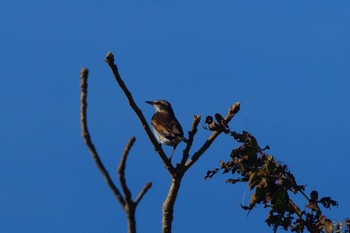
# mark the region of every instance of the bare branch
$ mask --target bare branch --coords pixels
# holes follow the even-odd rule
[[[174,172],[174,168],[171,163],[170,161],[165,154],[161,146],[153,134],[142,112],[137,105],[134,100],[131,93],[130,92],[126,86],[119,73],[117,65],[114,62],[114,56],[110,51],[106,56],[105,60],[111,69],[114,76],[119,85],[123,91],[128,100],[129,105],[130,105],[138,117],[145,131],[154,147],[155,150],[161,158],[167,169],[172,176],[173,176]]]
[[[131,233],[135,233],[136,231],[136,224],[135,213],[138,202],[134,202],[132,199],[132,195],[129,188],[128,189],[127,183],[125,177],[125,170],[127,158],[130,150],[137,138],[133,137],[128,141],[128,142],[125,148],[118,167],[118,174],[121,186],[123,191],[126,204],[124,208],[124,210],[127,216],[128,224],[128,232]]]
[[[184,151],[182,159],[180,164],[176,167],[171,186],[166,199],[163,204],[162,230],[163,233],[171,233],[172,229],[173,214],[175,202],[177,197],[178,192],[180,188],[181,182],[183,177],[186,172],[201,156],[210,146],[215,139],[223,130],[213,132],[208,139],[204,144],[192,157],[188,162],[187,160],[189,155],[189,151],[192,145],[194,135],[197,131],[197,128],[200,121],[200,116],[194,116],[194,118],[191,131],[189,133],[189,141]],[[229,122],[239,110],[240,103],[238,102],[230,107],[227,115],[225,118],[226,123],[230,123]]]
[[[136,198],[135,201],[136,206],[137,206],[143,197],[152,186],[152,184],[153,183],[150,182],[146,183],[146,184],[140,192]]]
[[[200,115],[195,115],[193,118],[192,128],[191,131],[188,132],[188,142],[186,146],[186,147],[183,152],[183,156],[180,164],[182,165],[180,166],[184,166],[189,156],[189,152],[191,147],[192,147],[192,142],[193,144],[194,137],[198,130],[197,128],[201,118]]]
[[[122,196],[120,192],[112,180],[108,172],[104,166],[97,152],[93,143],[92,142],[90,134],[88,130],[87,121],[87,116],[86,112],[87,108],[87,89],[88,69],[84,68],[82,68],[80,73],[81,81],[81,99],[80,97],[81,103],[81,120],[82,136],[96,164],[96,165],[102,174],[109,187],[110,187],[114,194],[117,199],[124,209],[125,203],[125,201]]]
[[[162,213],[163,211],[162,218],[162,233],[171,233],[172,231],[172,227],[173,217],[174,207],[175,203],[183,176],[178,176],[172,179],[172,183],[166,199],[163,204]]]
[[[223,132],[221,131],[214,131],[200,149],[196,152],[194,154],[190,160],[186,163],[185,168],[186,171],[195,163],[210,146],[213,143],[217,136],[218,136]],[[228,124],[230,121],[240,109],[240,102],[238,102],[230,106],[230,107],[228,112],[225,118],[226,123]]]
[[[125,169],[127,157],[131,148],[136,140],[135,137],[132,137],[127,144],[125,148],[120,162],[118,168],[118,173],[120,182],[124,195],[125,200],[128,204],[132,203],[132,196],[130,191],[127,185],[125,177]]]

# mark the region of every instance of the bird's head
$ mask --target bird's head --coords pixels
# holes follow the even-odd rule
[[[157,100],[153,101],[147,101],[145,102],[151,105],[155,108],[157,112],[172,113],[173,111],[171,105],[168,101],[162,100]]]

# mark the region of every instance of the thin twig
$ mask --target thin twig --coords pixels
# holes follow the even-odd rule
[[[143,197],[152,186],[152,183],[150,182],[146,183],[145,185],[138,195],[135,200],[135,203],[137,206]]]
[[[200,115],[196,115],[193,117],[193,121],[191,131],[189,131],[188,135],[188,142],[183,152],[183,156],[180,164],[182,165],[180,166],[184,166],[189,156],[190,147],[191,148],[193,143],[194,137],[198,130],[197,128],[201,118]]]
[[[151,182],[146,183],[146,184],[137,196],[135,201],[132,201],[132,195],[127,185],[125,177],[125,170],[127,157],[131,148],[136,140],[136,138],[132,137],[127,144],[125,148],[120,162],[118,168],[118,172],[119,178],[125,197],[126,202],[129,206],[134,205],[135,209],[139,203],[148,190],[151,188],[152,184]]]
[[[135,137],[130,138],[130,139],[125,147],[124,151],[119,164],[118,169],[118,174],[121,186],[124,194],[124,198],[126,202],[126,204],[124,208],[124,210],[127,216],[128,224],[128,232],[131,233],[136,233],[136,221],[135,216],[136,208],[138,203],[134,202],[132,199],[132,195],[129,188],[128,188],[125,176],[125,171],[127,158],[129,154],[129,152],[134,143],[136,139]]]
[[[132,137],[127,144],[125,148],[118,167],[118,172],[120,183],[121,186],[124,194],[124,198],[126,202],[126,203],[131,204],[132,202],[132,195],[127,185],[125,177],[125,169],[127,157],[131,148],[136,140],[135,137]]]
[[[153,134],[142,112],[137,105],[134,100],[131,93],[130,92],[126,86],[119,73],[117,65],[114,62],[114,56],[110,51],[106,56],[105,60],[111,69],[114,76],[116,80],[126,96],[128,100],[129,104],[135,112],[140,120],[143,127],[150,140],[153,145],[156,152],[158,153],[170,174],[173,176],[174,172],[174,168],[164,152],[161,146]]]
[[[305,198],[306,200],[307,198],[308,202],[310,202],[310,198],[306,195],[304,191],[300,190],[298,190]]]
[[[196,152],[194,154],[190,160],[186,163],[185,167],[185,171],[187,171],[202,155],[210,146],[213,143],[217,136],[218,136],[223,132],[221,131],[214,131],[200,149]],[[240,102],[237,102],[230,107],[228,112],[225,118],[226,123],[228,124],[237,112],[239,111],[240,107]]]
[[[80,73],[81,81],[81,99],[80,97],[81,103],[81,120],[82,136],[94,160],[96,165],[102,174],[109,187],[110,187],[114,194],[117,199],[124,209],[125,203],[125,201],[121,194],[119,190],[115,185],[110,176],[108,172],[104,166],[97,152],[93,143],[92,142],[90,134],[88,130],[87,121],[87,116],[86,112],[87,108],[87,89],[88,69],[84,68],[82,68]]]

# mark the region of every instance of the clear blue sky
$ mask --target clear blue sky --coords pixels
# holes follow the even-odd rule
[[[229,106],[237,101],[241,101],[241,110],[230,126],[235,131],[247,130],[257,137],[262,147],[268,144],[271,148],[270,153],[288,165],[301,184],[307,184],[307,190],[317,189],[321,196],[331,196],[339,202],[339,207],[327,213],[336,221],[349,216],[350,205],[348,180],[350,125],[350,1],[202,1],[180,2],[148,1],[139,2],[121,1],[20,1],[1,0],[0,5],[0,100],[2,108],[0,116],[0,158],[0,233],[68,232],[103,233],[126,232],[125,215],[96,168],[80,135],[79,108],[79,72],[82,66],[90,68],[88,118],[92,137],[105,164],[113,175],[126,142],[132,135],[137,138],[127,164],[127,179],[135,196],[148,180],[154,184],[137,209],[137,225],[139,232],[161,232],[161,206],[170,185],[170,179],[110,72],[103,59],[108,51],[114,52],[122,76],[145,115],[150,119],[154,111],[144,100],[165,99],[170,101],[185,131],[190,129],[193,115],[225,114]],[[245,185],[229,185],[224,182],[227,176],[219,176],[205,183],[203,178],[207,170],[216,167],[220,160],[227,160],[231,149],[238,145],[222,136],[191,170],[186,176],[175,207],[174,233],[204,232],[271,232],[264,222],[267,213],[261,206],[248,215],[238,206],[249,202],[249,193]],[[199,147],[210,133],[201,128],[198,133],[195,148]],[[180,146],[174,160],[179,159]],[[171,153],[171,148],[165,147],[166,152]]]

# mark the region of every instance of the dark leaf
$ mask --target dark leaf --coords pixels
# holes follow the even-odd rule
[[[218,126],[213,120],[213,117],[211,116],[207,116],[205,120],[205,122],[208,126],[209,130],[214,131],[218,130],[219,127]]]
[[[213,170],[208,170],[206,176],[203,178],[206,180],[209,178],[211,178],[220,170],[217,168]]]
[[[313,190],[310,194],[311,201],[313,202],[317,202],[318,198],[318,192],[315,190]]]
[[[241,208],[247,211],[248,211],[252,210],[249,208],[251,207],[245,206],[241,204]]]
[[[213,117],[211,116],[207,116],[205,119],[205,123],[209,125],[210,124],[213,122]]]
[[[229,183],[234,184],[238,182],[242,182],[242,179],[228,179],[227,178],[226,183]]]
[[[319,202],[320,203],[326,208],[331,208],[329,207],[334,206],[338,207],[338,203],[330,198],[331,197],[324,197],[320,199]]]

